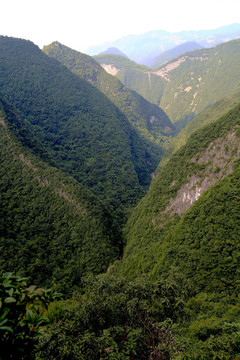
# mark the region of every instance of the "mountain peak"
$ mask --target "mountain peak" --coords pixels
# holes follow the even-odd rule
[[[110,47],[104,51],[100,52],[99,55],[110,54],[119,55],[125,57],[127,57],[127,55],[122,52],[122,51],[115,47]]]

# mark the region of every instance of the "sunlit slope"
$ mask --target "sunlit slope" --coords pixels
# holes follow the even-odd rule
[[[240,93],[238,93],[222,99],[217,102],[213,105],[209,107],[192,120],[181,130],[179,134],[175,137],[170,138],[168,142],[167,140],[164,145],[165,149],[165,156],[161,161],[156,171],[156,175],[160,170],[169,159],[173,153],[177,151],[181,146],[185,145],[188,139],[194,132],[203,127],[214,122],[224,115],[236,106],[240,101]]]
[[[173,123],[178,122],[178,127],[181,128],[194,117],[202,111],[208,106],[223,98],[239,91],[240,87],[239,75],[240,73],[240,60],[239,56],[240,46],[240,40],[236,40],[219,45],[213,48],[197,50],[179,57],[154,72],[165,79],[164,93],[161,99],[160,106],[166,111]]]
[[[29,277],[31,282],[37,285],[56,287],[64,292],[70,291],[75,286],[80,286],[81,277],[90,273],[98,273],[106,270],[110,263],[119,256],[121,245],[121,238],[118,231],[112,224],[112,218],[103,206],[91,192],[71,177],[44,162],[29,149],[31,133],[27,127],[19,112],[7,105],[1,97],[0,104],[0,211],[0,267],[1,271],[11,271]],[[39,144],[38,155],[41,148]]]
[[[240,83],[239,79],[240,69],[240,60],[239,56],[240,46],[240,40],[233,40],[212,48],[198,50],[187,53],[176,58],[163,65],[157,69],[152,70],[141,68],[137,65],[133,66],[134,63],[130,65],[122,60],[116,61],[114,57],[96,58],[103,66],[107,65],[115,69],[115,75],[128,87],[135,90],[149,101],[158,105],[165,111],[176,128],[180,130],[189,122],[206,108],[223,98],[240,91]]]
[[[150,190],[135,209],[125,228],[125,234],[127,243],[122,261],[115,264],[112,270],[130,277],[134,277],[142,273],[146,273],[153,278],[157,278],[160,274],[166,275],[172,266],[177,266],[192,282],[195,290],[220,291],[230,286],[232,290],[237,284],[240,254],[239,239],[240,223],[239,219],[240,203],[240,167],[239,163],[240,153],[240,104],[227,114],[214,123],[194,133],[184,146],[174,154],[158,176],[152,183]]]
[[[120,56],[114,55],[101,55],[97,56],[94,56],[94,59],[99,62],[104,69],[111,74],[115,76],[126,86],[130,89],[134,90],[150,102],[159,106],[160,104],[164,89],[164,79],[156,74],[153,73],[151,69]]]
[[[18,108],[31,125],[32,131],[41,142],[55,160],[57,166],[73,176],[92,190],[119,217],[123,218],[125,210],[137,202],[150,182],[150,175],[154,167],[151,161],[151,157],[144,144],[123,113],[103,94],[97,88],[75,75],[64,66],[54,59],[50,58],[31,42],[23,40],[5,37],[0,37],[0,77],[1,91],[8,101]]]

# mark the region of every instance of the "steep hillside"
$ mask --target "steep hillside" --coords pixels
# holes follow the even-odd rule
[[[177,46],[158,55],[150,65],[151,68],[153,69],[157,68],[164,63],[169,61],[175,58],[186,52],[190,52],[199,49],[203,48],[202,47],[201,45],[193,41],[191,42],[187,42]]]
[[[240,83],[239,79],[240,67],[240,60],[238,55],[240,50],[240,40],[236,40],[222,44],[214,48],[198,50],[180,57],[153,72],[165,79],[165,85],[163,94],[160,105],[167,113],[173,123],[181,129],[190,120],[208,106],[223,98],[240,90]]]
[[[223,98],[238,92],[240,88],[239,76],[240,70],[240,61],[238,56],[240,49],[240,40],[234,40],[209,49],[203,49],[184,54],[154,70],[144,70],[138,71],[134,70],[133,66],[128,67],[126,62],[124,70],[116,71],[115,75],[128,87],[134,90],[151,102],[156,104],[162,108],[167,114],[177,130],[180,131],[189,122],[209,106]],[[107,64],[118,69],[112,57]],[[103,63],[101,59],[102,67]]]
[[[4,102],[1,97],[0,104],[0,203],[0,247],[1,251],[0,264],[0,271],[13,271],[25,276],[37,285],[54,287],[64,292],[72,290],[74,286],[81,286],[81,277],[91,273],[99,273],[106,270],[110,263],[119,256],[121,245],[121,237],[118,230],[112,225],[113,221],[110,215],[103,206],[91,192],[71,177],[42,161],[29,150],[31,133],[19,113]],[[39,144],[39,155],[41,147]]]
[[[146,67],[147,66],[140,65],[128,59],[119,56],[109,55],[103,55],[99,56],[94,56],[94,58],[106,71],[112,75],[116,76],[124,85],[140,94],[142,96],[148,101],[159,106],[164,89],[164,79],[157,74],[154,74],[151,69]]]
[[[239,163],[240,153],[240,105],[237,105],[234,109],[215,122],[194,133],[184,146],[174,154],[158,176],[153,182],[149,191],[136,208],[127,224],[125,231],[127,244],[122,262],[114,264],[114,269],[127,276],[134,277],[142,273],[146,273],[153,278],[166,274],[173,265],[177,266],[192,282],[194,291],[206,291],[210,292],[227,291],[234,291],[238,287],[239,251],[238,235],[240,230],[239,214],[240,208],[239,198],[240,190],[239,185],[240,167]]]
[[[95,87],[84,80],[75,75],[57,61],[50,58],[31,42],[23,40],[5,37],[0,37],[0,80],[2,95],[21,112],[31,125],[31,130],[53,157],[57,166],[72,175],[78,180],[93,190],[117,216],[123,219],[126,209],[134,205],[139,200],[150,181],[150,175],[154,168],[151,162],[151,157],[142,141],[127,119],[113,103]]]
[[[238,104],[240,103],[240,93],[238,93],[222,99],[213,105],[209,107],[188,123],[180,132],[176,137],[173,137],[164,143],[165,150],[165,154],[158,166],[156,170],[156,175],[160,170],[169,159],[173,153],[177,151],[181,146],[185,145],[188,139],[194,132],[203,127],[214,122],[227,113],[232,109]]]
[[[85,356],[89,358],[99,358],[107,353],[107,357],[117,358],[195,360],[209,360],[218,359],[235,360],[239,359],[240,323],[239,275],[240,253],[239,239],[240,225],[239,216],[240,204],[240,104],[220,119],[195,133],[188,141],[186,145],[176,152],[159,176],[152,184],[150,190],[134,211],[125,229],[127,243],[123,259],[110,266],[107,273],[96,277],[88,277],[86,281],[85,294],[75,293],[71,300],[53,305],[49,312],[51,324],[45,330],[42,336],[43,352],[39,359],[48,359],[64,358],[66,352],[73,360]]]
[[[92,57],[104,67],[106,67],[106,71],[108,70],[107,65],[112,64],[116,67],[117,72],[126,68],[133,70],[146,71],[150,70],[148,66],[142,65],[131,60],[125,57],[119,55],[109,54],[106,54],[102,55],[97,55]]]
[[[95,86],[101,91],[123,112],[130,122],[145,140],[148,147],[152,147],[152,143],[158,145],[159,149],[155,148],[159,155],[157,156],[156,161],[159,162],[161,151],[160,143],[173,128],[173,127],[169,119],[163,111],[156,105],[149,103],[140,95],[124,86],[117,78],[105,72],[104,70],[92,57],[73,50],[57,42],[55,42],[47,46],[42,50],[48,55],[56,59],[69,68],[75,74],[88,81]]]

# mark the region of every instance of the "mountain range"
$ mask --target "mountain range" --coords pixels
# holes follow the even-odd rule
[[[237,75],[239,72],[239,39],[224,43],[212,48],[196,50],[179,56],[154,70],[141,68],[133,62],[129,64],[121,57],[115,58],[109,55],[96,56],[95,59],[106,69],[107,66],[115,69],[115,74],[125,85],[144,96],[147,100],[160,106],[167,114],[178,131],[180,130],[197,115],[206,108],[222,98],[239,91],[239,79]]]
[[[131,125],[126,117],[105,95],[87,81],[80,78],[58,62],[45,54],[36,46],[30,42],[1,36],[0,40],[1,50],[0,56],[1,66],[0,81],[2,94],[7,101],[18,109],[29,124],[31,130],[48,151],[58,167],[73,176],[79,181],[91,189],[102,201],[122,218],[125,211],[137,201],[137,196],[141,197],[150,182],[150,175],[154,168],[152,164],[152,157],[143,141]]]
[[[25,277],[38,286],[50,287],[63,293],[61,301],[53,302],[44,315],[48,322],[35,337],[34,359],[161,359],[191,360],[208,359],[238,359],[240,355],[240,321],[239,280],[240,252],[239,244],[240,222],[240,85],[239,40],[231,40],[210,48],[203,48],[182,54],[154,69],[136,62],[127,57],[110,53],[92,57],[74,50],[58,42],[50,44],[41,50],[30,41],[0,36],[0,250],[0,268],[10,280],[10,271]],[[5,280],[0,286],[1,295],[7,291],[7,298],[0,303],[0,345],[12,349],[16,344],[13,320],[8,322],[8,314],[18,306],[13,298],[13,291]],[[218,29],[211,41],[219,42],[227,39],[225,34],[237,34],[238,24],[225,28]],[[201,31],[194,41],[203,46],[199,39],[205,34]],[[190,41],[191,32],[184,35]],[[22,342],[27,334],[22,331]],[[25,316],[20,325],[25,326]],[[1,312],[8,305],[10,310]],[[32,312],[27,308],[29,319]]]
[[[138,63],[150,66],[160,54],[177,46],[185,43],[193,41],[206,48],[215,46],[220,43],[232,40],[240,37],[240,24],[236,23],[211,30],[189,31],[174,32],[169,32],[162,30],[151,31],[138,35],[129,35],[111,42],[105,43],[99,46],[92,46],[87,49],[86,53],[90,55],[96,55],[110,47],[116,47],[125,54],[132,60]]]
[[[160,65],[169,61],[187,52],[189,52],[203,48],[203,46],[193,41],[191,42],[187,42],[179,45],[173,48],[162,53],[154,59],[154,60],[149,66],[153,69],[160,67]]]
[[[131,124],[145,141],[147,146],[151,148],[155,145],[155,149],[159,154],[155,161],[154,166],[158,163],[162,152],[161,149],[161,142],[167,137],[169,137],[174,130],[173,126],[167,115],[157,106],[148,102],[145,98],[141,96],[137,93],[123,85],[121,81],[116,77],[106,72],[98,62],[91,57],[82,53],[73,50],[59,43],[55,42],[43,48],[43,50],[47,55],[56,59],[71,70],[75,74],[81,78],[86,80],[90,83],[95,86],[111,100],[125,115]]]

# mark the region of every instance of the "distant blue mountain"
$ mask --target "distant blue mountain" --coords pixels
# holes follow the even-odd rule
[[[185,31],[177,32],[173,33],[162,30],[151,31],[140,35],[129,35],[111,42],[105,43],[99,46],[91,46],[86,52],[90,55],[96,55],[110,47],[115,47],[119,49],[131,59],[138,63],[147,65],[148,66],[152,63],[157,56],[164,52],[184,43],[194,41],[204,47],[211,47],[223,42],[229,41],[240,37],[240,23],[236,23],[211,30]]]
[[[108,49],[99,53],[98,55],[110,54],[119,55],[125,57],[127,57],[127,55],[122,52],[122,51],[115,47],[109,47]]]
[[[149,66],[154,69],[158,67],[162,64],[173,59],[178,56],[184,53],[196,50],[203,48],[203,46],[195,42],[186,42],[162,53],[156,57],[152,63]]]

